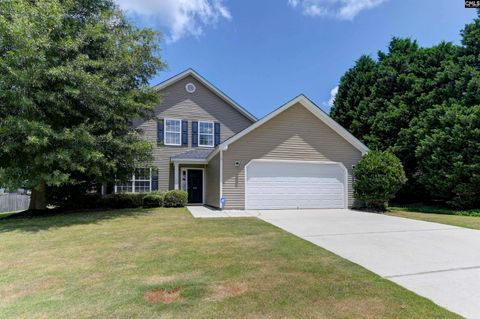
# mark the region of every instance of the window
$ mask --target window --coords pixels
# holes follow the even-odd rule
[[[149,192],[151,187],[150,169],[138,169],[135,171],[134,178],[134,192],[138,192],[142,193],[145,192]]]
[[[140,169],[136,169],[134,174],[129,174],[127,183],[117,184],[115,186],[115,193],[142,193],[151,191],[151,169],[147,168],[142,168]]]
[[[181,120],[173,119],[165,119],[165,125],[164,129],[165,133],[164,139],[165,141],[165,145],[181,145]]]
[[[133,174],[129,174],[128,179],[126,183],[118,184],[115,187],[115,193],[128,193],[133,192]]]
[[[186,169],[182,169],[181,187],[182,190],[187,191],[187,173]]]
[[[214,123],[212,122],[199,122],[198,144],[200,146],[213,147],[214,145]]]
[[[185,87],[186,91],[189,93],[194,93],[196,90],[196,86],[192,83],[187,83]]]

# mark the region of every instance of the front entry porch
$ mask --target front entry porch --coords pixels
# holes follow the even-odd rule
[[[206,164],[201,165],[197,164],[179,163],[174,163],[173,168],[173,175],[174,183],[173,188],[183,190],[188,193],[188,203],[194,205],[201,205],[205,203],[206,187],[205,183],[206,181]]]
[[[181,188],[187,191],[188,195],[188,204],[204,204],[205,200],[204,199],[205,188],[204,186],[205,174],[205,170],[202,168],[181,168]]]
[[[191,151],[172,157],[171,161],[173,165],[173,188],[183,190],[188,193],[188,203],[191,205],[201,205],[205,204],[206,194],[206,174],[207,162],[206,158],[211,151],[211,149],[207,150],[200,149]]]

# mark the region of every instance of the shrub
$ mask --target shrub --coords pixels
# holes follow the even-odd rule
[[[153,192],[144,193],[144,195],[159,195],[163,197],[165,194],[165,192],[161,191],[151,191]]]
[[[389,200],[393,198],[398,190],[405,184],[406,180],[405,173],[401,162],[396,156],[389,152],[370,151],[356,166],[354,172],[355,179],[354,184],[354,193],[356,198],[365,202],[367,207],[374,210],[385,211]]]
[[[104,197],[102,201],[102,206],[112,208],[131,208],[142,207],[144,194],[138,193],[119,193],[117,194],[111,194]]]
[[[182,190],[172,190],[167,192],[166,191],[164,198],[164,207],[183,207],[187,204],[188,198],[188,193]]]
[[[149,193],[143,197],[143,207],[161,207],[163,206],[164,196],[162,193]]]
[[[101,194],[97,193],[93,193],[89,194],[85,194],[82,199],[83,203],[84,204],[79,204],[78,206],[82,208],[93,209],[97,208],[102,206],[102,198]]]

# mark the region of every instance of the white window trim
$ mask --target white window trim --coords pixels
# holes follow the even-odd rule
[[[135,173],[132,174],[132,178],[126,181],[128,182],[126,183],[131,182],[132,184],[132,193],[136,193],[135,184],[135,182],[147,182],[148,180],[149,184],[149,192],[153,191],[152,190],[152,175],[153,171],[152,168],[149,168],[150,175],[148,179],[137,179]],[[114,187],[114,193],[118,193],[117,184],[115,184]]]
[[[182,121],[181,119],[171,118],[165,118],[164,121],[164,145],[171,146],[181,146],[182,144]],[[167,121],[176,121],[180,122],[180,132],[178,132],[178,133],[180,136],[179,142],[178,144],[174,143],[167,143],[166,139],[167,131]],[[174,133],[176,134],[177,132],[168,132],[170,133]]]
[[[141,179],[137,178],[136,174],[134,172],[133,177],[132,183],[133,182],[132,186],[132,190],[135,194],[136,191],[135,186],[135,182],[149,182],[149,192],[151,192],[151,182],[152,170],[153,169],[149,168],[149,177],[145,179]]]
[[[215,140],[214,142],[215,136],[215,125],[213,121],[198,121],[198,139],[197,143],[199,147],[204,147],[213,148],[215,144]],[[211,124],[212,126],[212,134],[211,132],[212,140],[212,145],[201,145],[200,142],[200,134],[201,136],[200,129],[200,123],[204,123]],[[205,133],[201,133],[204,135],[209,135],[211,134]]]

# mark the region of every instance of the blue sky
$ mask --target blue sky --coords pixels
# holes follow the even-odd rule
[[[328,112],[332,89],[337,86],[340,78],[362,54],[376,55],[377,50],[384,50],[392,36],[416,38],[421,46],[431,46],[443,40],[459,43],[460,39],[459,31],[477,15],[474,9],[464,9],[464,0],[252,0],[115,0],[125,9],[136,24],[150,27],[163,33],[162,56],[169,67],[152,80],[153,85],[191,67],[256,116],[261,117],[299,94],[303,93]]]

